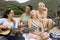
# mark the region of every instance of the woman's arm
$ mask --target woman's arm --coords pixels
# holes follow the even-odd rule
[[[31,28],[31,18],[28,22],[28,27]]]
[[[22,18],[22,16],[20,16],[19,19],[19,24],[21,22]]]
[[[18,26],[21,27],[22,21],[21,23],[22,17],[23,16],[19,17]]]
[[[40,24],[41,26],[41,32],[44,32],[44,29],[42,21]]]

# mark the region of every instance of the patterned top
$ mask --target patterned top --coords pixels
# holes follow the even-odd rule
[[[37,22],[31,19],[32,23],[31,31],[34,32],[40,32],[41,31],[41,27],[40,23],[42,23],[38,20]]]

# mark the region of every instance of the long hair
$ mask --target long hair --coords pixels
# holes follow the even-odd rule
[[[36,10],[32,10],[30,13],[30,15],[34,13],[35,12],[37,18],[38,18]],[[32,19],[32,16],[31,17]]]
[[[3,18],[8,18],[8,16],[12,9],[10,8],[8,9],[7,9],[5,13],[2,17]],[[11,20],[14,24],[15,27],[15,20],[11,19]],[[8,14],[8,15],[7,16],[7,14]]]
[[[10,8],[6,10],[5,14],[3,14],[2,18],[8,18],[8,15],[6,15],[10,13],[12,9],[11,10]]]
[[[44,8],[45,6],[45,4],[43,2],[39,2],[38,5],[43,5]]]

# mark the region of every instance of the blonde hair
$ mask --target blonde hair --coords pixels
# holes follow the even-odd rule
[[[38,5],[41,5],[45,7],[45,4],[43,2],[39,2]]]
[[[36,14],[36,10],[33,10],[29,13],[31,14],[35,12]]]
[[[32,14],[30,15],[35,14],[38,19],[37,12],[36,10],[33,10],[29,13]]]

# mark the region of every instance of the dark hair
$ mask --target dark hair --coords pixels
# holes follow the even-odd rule
[[[48,18],[52,18],[49,14],[47,17]]]
[[[8,9],[7,9],[5,13],[2,17],[3,18],[8,18],[7,14],[9,14],[10,13],[12,9],[10,8]],[[15,20],[11,19],[13,22],[15,27]]]
[[[6,15],[10,13],[12,9],[8,8],[10,9],[7,9],[5,13],[2,17],[3,18],[7,18],[9,17]]]
[[[57,11],[57,16],[59,16],[60,18],[60,10]]]
[[[31,11],[33,8],[31,5],[26,5],[31,8],[30,9]]]

